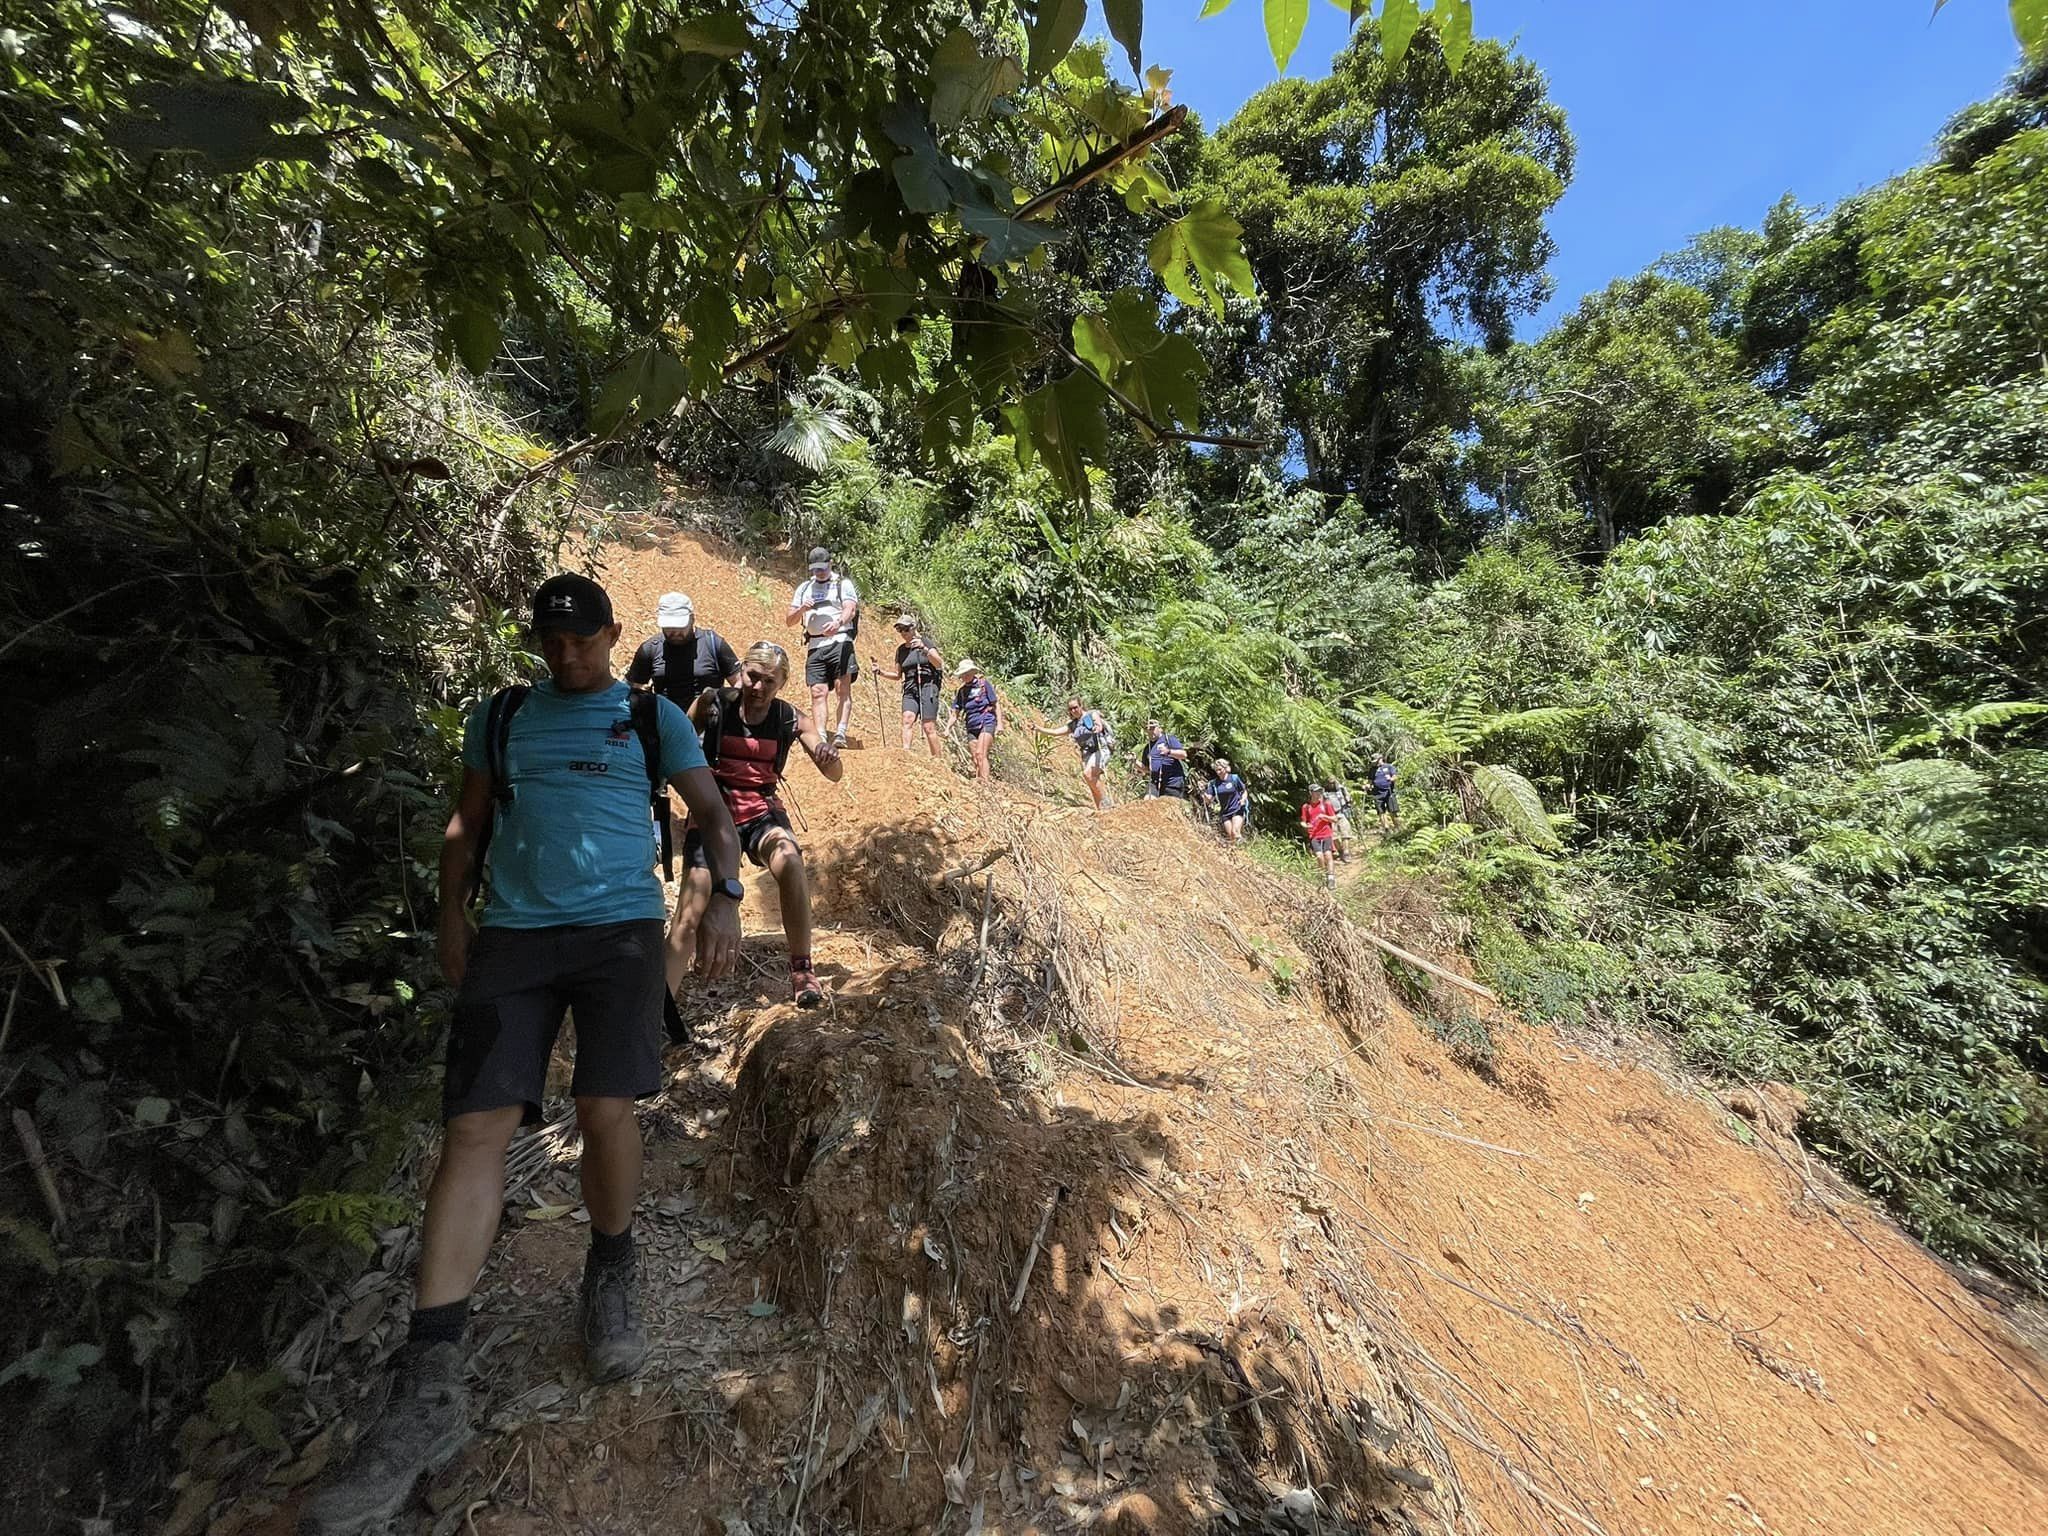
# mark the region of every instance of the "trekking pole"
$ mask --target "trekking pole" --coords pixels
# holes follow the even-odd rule
[[[778,794],[782,795],[788,800],[789,808],[796,819],[798,828],[807,835],[808,825],[797,802],[793,789],[788,780],[784,779],[776,788]]]
[[[879,686],[879,668],[871,665],[870,674],[877,703],[878,732],[886,750],[886,743],[888,736],[888,723],[884,712],[882,697]]]

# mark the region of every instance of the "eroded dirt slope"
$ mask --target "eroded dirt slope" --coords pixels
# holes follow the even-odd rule
[[[1052,753],[1042,786],[978,790],[947,763],[901,752],[866,680],[845,784],[792,770],[818,893],[820,968],[837,992],[827,1011],[800,1015],[785,1003],[773,904],[750,896],[747,975],[689,1002],[699,1042],[672,1057],[672,1094],[649,1114],[652,1177],[641,1218],[658,1362],[634,1388],[592,1392],[578,1367],[568,1315],[582,1246],[569,1142],[532,1145],[479,1304],[480,1378],[493,1426],[418,1522],[443,1531],[946,1530],[1267,1528],[1519,1532],[2029,1533],[2048,1529],[2048,1383],[2001,1322],[1924,1253],[1809,1167],[1795,1140],[1650,1075],[1494,1019],[1500,1049],[1485,1075],[1467,1069],[1389,997],[1375,957],[1327,902],[1234,859],[1170,805],[1133,803],[1098,819],[1083,809],[1070,754]],[[606,578],[631,629],[674,586],[738,647],[781,628],[789,580],[746,564],[710,534],[652,533],[608,551]],[[336,1340],[359,1380],[402,1334],[402,1237]],[[284,1528],[288,1491],[339,1440],[317,1445],[217,1528]],[[339,1384],[322,1388],[309,1418],[362,1406]],[[862,650],[882,653],[887,618],[875,613]]]

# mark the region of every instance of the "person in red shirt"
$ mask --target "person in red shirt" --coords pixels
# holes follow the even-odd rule
[[[697,728],[710,769],[735,826],[741,851],[757,866],[767,868],[777,883],[789,952],[791,995],[799,1007],[815,1007],[826,1000],[812,963],[810,909],[804,860],[778,792],[791,746],[799,744],[825,779],[838,782],[844,770],[835,742],[778,696],[790,671],[787,653],[779,644],[763,641],[750,648],[739,669],[738,687],[706,690],[693,703],[689,719]],[[686,872],[671,932],[691,932],[704,914],[715,887],[693,824],[684,844]],[[738,900],[738,881],[728,880],[733,896]]]
[[[1323,872],[1326,888],[1334,888],[1333,852],[1337,815],[1328,802],[1321,785],[1311,787],[1308,802],[1300,808],[1300,819],[1311,848]]]

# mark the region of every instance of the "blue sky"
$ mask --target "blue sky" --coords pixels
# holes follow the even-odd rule
[[[1533,336],[1590,291],[1644,267],[1700,230],[1721,224],[1755,225],[1771,203],[1788,190],[1807,204],[1829,204],[1925,160],[1934,135],[1958,108],[1991,94],[2018,59],[2004,0],[1954,0],[1932,21],[1929,0],[1474,0],[1480,34],[1519,40],[1520,51],[1543,69],[1578,141],[1575,182],[1552,215],[1557,298],[1522,330]],[[1277,75],[1264,37],[1261,0],[1239,0],[1223,15],[1199,21],[1200,0],[1152,0],[1146,7],[1145,61],[1173,68],[1175,100],[1189,104],[1213,128]],[[1346,37],[1345,12],[1318,0],[1290,74],[1320,77]],[[1097,10],[1090,31],[1107,35]]]

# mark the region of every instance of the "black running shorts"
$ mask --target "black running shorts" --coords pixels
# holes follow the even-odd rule
[[[902,712],[925,722],[935,722],[938,716],[940,701],[940,686],[937,681],[929,681],[919,685],[906,680],[902,688]]]
[[[526,1124],[538,1123],[551,1053],[566,1012],[575,1011],[576,1047],[572,1091],[577,1097],[638,1098],[656,1094],[663,1084],[660,1054],[665,986],[664,923],[657,919],[598,925],[533,929],[483,928],[473,938],[464,977],[454,1005],[443,1090],[443,1118],[521,1105]]]
[[[766,867],[767,861],[763,845],[769,833],[777,829],[794,834],[786,810],[776,805],[764,815],[737,825],[736,830],[742,852],[758,867]],[[685,837],[683,853],[686,867],[709,870],[708,857],[699,831],[693,826]]]
[[[843,678],[850,679],[857,677],[853,645],[842,642],[809,648],[806,658],[806,683],[813,686],[832,686]]]

